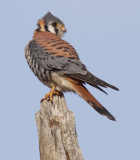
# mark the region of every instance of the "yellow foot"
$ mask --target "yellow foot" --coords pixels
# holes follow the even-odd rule
[[[44,98],[41,99],[41,103],[45,100],[50,100],[52,103],[53,99],[54,94],[55,95],[59,95],[57,96],[61,95],[61,92],[55,91],[55,87],[52,87],[51,91],[47,94],[46,94]]]

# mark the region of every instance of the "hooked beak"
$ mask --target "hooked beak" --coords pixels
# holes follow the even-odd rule
[[[65,34],[67,31],[65,27],[63,26],[62,25],[61,29]]]

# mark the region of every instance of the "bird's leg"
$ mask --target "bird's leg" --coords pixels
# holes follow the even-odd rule
[[[45,101],[44,100],[49,98],[49,99],[52,103],[53,99],[53,95],[61,95],[61,93],[57,91],[55,91],[56,86],[54,85],[49,93],[45,95],[45,97],[41,99],[41,102]]]

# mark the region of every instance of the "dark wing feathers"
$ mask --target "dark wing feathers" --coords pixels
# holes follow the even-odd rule
[[[62,52],[60,57],[60,52],[58,55],[56,51],[60,49],[56,49],[52,51],[51,49],[46,50],[47,48],[46,46],[44,47],[39,44],[34,40],[33,40],[29,43],[30,53],[31,55],[34,61],[35,61],[41,66],[43,66],[43,68],[51,71],[55,71],[59,72],[59,71],[64,74],[73,74],[77,73],[82,74],[86,74],[87,71],[86,68],[77,57],[77,56],[71,58],[63,55],[63,52]]]
[[[59,74],[65,74],[76,79],[80,80],[84,83],[85,82],[98,89],[103,92],[107,94],[104,90],[99,87],[99,86],[107,88],[107,87],[111,88],[115,90],[119,90],[118,88],[110,84],[109,84],[98,78],[92,74],[87,70],[85,65],[82,64],[74,48],[68,43],[62,40],[59,40],[59,43],[58,43],[54,42],[48,43],[43,39],[38,40],[40,41],[32,40],[29,44],[30,52],[33,58],[40,65],[44,67],[42,68],[52,71],[56,71],[61,73]],[[51,46],[55,44],[52,51]],[[61,45],[57,45],[60,44],[61,42]],[[65,49],[66,51],[62,50]]]
[[[107,92],[106,92],[101,88],[99,86],[95,85],[92,84],[92,86],[96,88],[104,93],[108,95]]]
[[[77,74],[69,75],[72,77],[78,79],[91,85],[95,87],[96,84],[98,87],[98,85],[102,87],[107,88],[108,87],[118,91],[119,89],[116,87],[98,78],[92,74],[91,74],[88,70],[86,75],[81,74]]]

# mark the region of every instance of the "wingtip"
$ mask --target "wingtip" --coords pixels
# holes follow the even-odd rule
[[[119,90],[116,86],[115,89],[116,91],[120,91]]]
[[[114,89],[114,90],[118,91],[120,90],[116,87],[111,85],[110,88]]]

